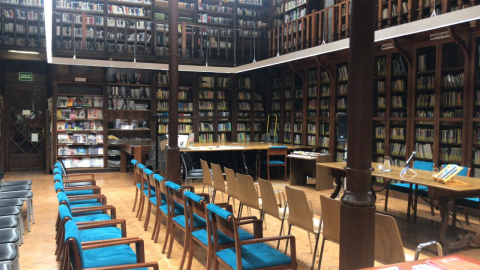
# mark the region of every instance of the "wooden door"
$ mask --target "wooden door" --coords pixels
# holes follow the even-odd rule
[[[37,171],[45,169],[45,141],[45,110],[47,106],[46,93],[46,65],[29,62],[11,62],[5,70],[5,112],[4,116],[5,124],[5,137],[6,145],[5,149],[6,161],[6,171]],[[19,72],[32,72],[32,81],[20,81],[19,76]]]

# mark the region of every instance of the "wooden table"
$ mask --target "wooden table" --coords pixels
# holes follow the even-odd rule
[[[192,146],[184,148],[180,148],[180,152],[196,152],[219,151],[249,151],[254,150],[258,151],[262,150],[266,150],[271,146],[286,146],[288,150],[303,149],[313,149],[313,147],[309,146],[296,145],[260,142],[226,142],[204,143],[197,143]],[[121,159],[120,172],[125,173],[127,166],[127,154],[133,155],[136,160],[143,164],[146,160],[146,156],[155,145],[155,141],[129,141],[118,144],[119,148],[121,151]],[[248,172],[244,156],[243,154],[243,163]]]
[[[386,265],[361,269],[362,270],[378,270],[387,269],[390,267],[397,267],[401,270],[411,270],[414,266],[422,264],[423,264],[429,259],[424,259],[416,261],[412,261],[401,263]],[[474,259],[465,255],[459,254],[455,254],[451,255],[433,258],[431,259],[436,259],[450,257],[457,257],[468,262],[476,264],[480,266],[480,261],[476,259]]]
[[[118,145],[120,152],[121,150],[120,157],[121,164],[120,167],[120,173],[127,173],[127,154],[133,155],[136,160],[141,163],[144,164],[146,160],[146,157],[155,143],[154,141],[130,141],[126,142],[123,142]]]
[[[376,169],[371,174],[375,177],[382,177],[386,179],[400,181],[408,183],[426,186],[428,187],[430,200],[437,201],[442,219],[442,223],[440,235],[440,240],[446,254],[451,249],[457,249],[468,246],[476,246],[480,245],[480,234],[468,234],[464,236],[459,236],[459,240],[454,243],[448,243],[445,233],[448,227],[449,215],[449,210],[448,206],[449,202],[459,199],[473,197],[478,197],[480,194],[480,180],[476,178],[459,176],[454,176],[453,182],[445,184],[438,182],[432,180],[432,172],[420,170],[415,170],[417,176],[408,170],[406,174],[400,175],[403,167],[392,166],[391,172],[385,172],[377,170],[379,163],[372,163],[372,168]],[[345,172],[346,162],[333,162],[331,163],[318,163],[319,165],[331,169],[332,175],[339,172]]]
[[[315,184],[316,190],[320,190],[331,189],[333,186],[333,181],[334,179],[330,176],[321,176],[325,173],[317,173],[316,163],[323,162],[333,162],[333,154],[322,154],[315,156],[302,155],[294,154],[289,154],[288,156],[290,159],[290,185],[306,185],[306,177],[315,175]]]

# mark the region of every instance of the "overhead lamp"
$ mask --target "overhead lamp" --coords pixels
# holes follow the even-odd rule
[[[39,53],[40,52],[32,51],[26,51],[12,50],[8,50],[8,52],[12,53],[25,54],[38,55]]]

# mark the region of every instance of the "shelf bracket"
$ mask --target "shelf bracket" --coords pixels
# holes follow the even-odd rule
[[[320,58],[322,56],[318,55],[316,57],[315,55],[315,60],[317,64],[320,68],[326,70],[324,71],[328,71],[327,72],[331,79],[332,78],[333,78],[332,70],[328,68],[324,65],[321,63]]]
[[[302,80],[303,81],[305,81],[304,76],[304,75],[294,68],[292,64],[291,63],[290,61],[288,64],[292,71],[298,74]]]
[[[411,58],[408,53],[408,52],[404,50],[404,49],[399,46],[397,39],[392,39],[392,43],[394,47],[403,58],[406,59],[407,63],[409,67],[409,69],[412,69],[412,62]]]
[[[468,60],[469,62],[470,60],[470,51],[464,40],[461,39],[457,34],[453,27],[449,26],[447,28],[450,35],[455,41],[460,48],[461,48],[465,55]]]

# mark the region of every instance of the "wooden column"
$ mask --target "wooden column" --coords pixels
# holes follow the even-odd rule
[[[348,156],[346,170],[347,179],[345,192],[342,198],[340,234],[340,270],[355,269],[374,266],[374,226],[375,202],[371,192],[372,124],[373,112],[374,40],[374,1],[368,0],[356,0],[351,2],[351,26],[349,65],[348,116]]]
[[[167,150],[167,179],[178,183],[180,180],[180,154],[178,146],[178,96],[179,80],[178,63],[179,59],[178,44],[178,0],[170,0],[169,3],[169,92],[169,127],[168,132],[169,138]]]

